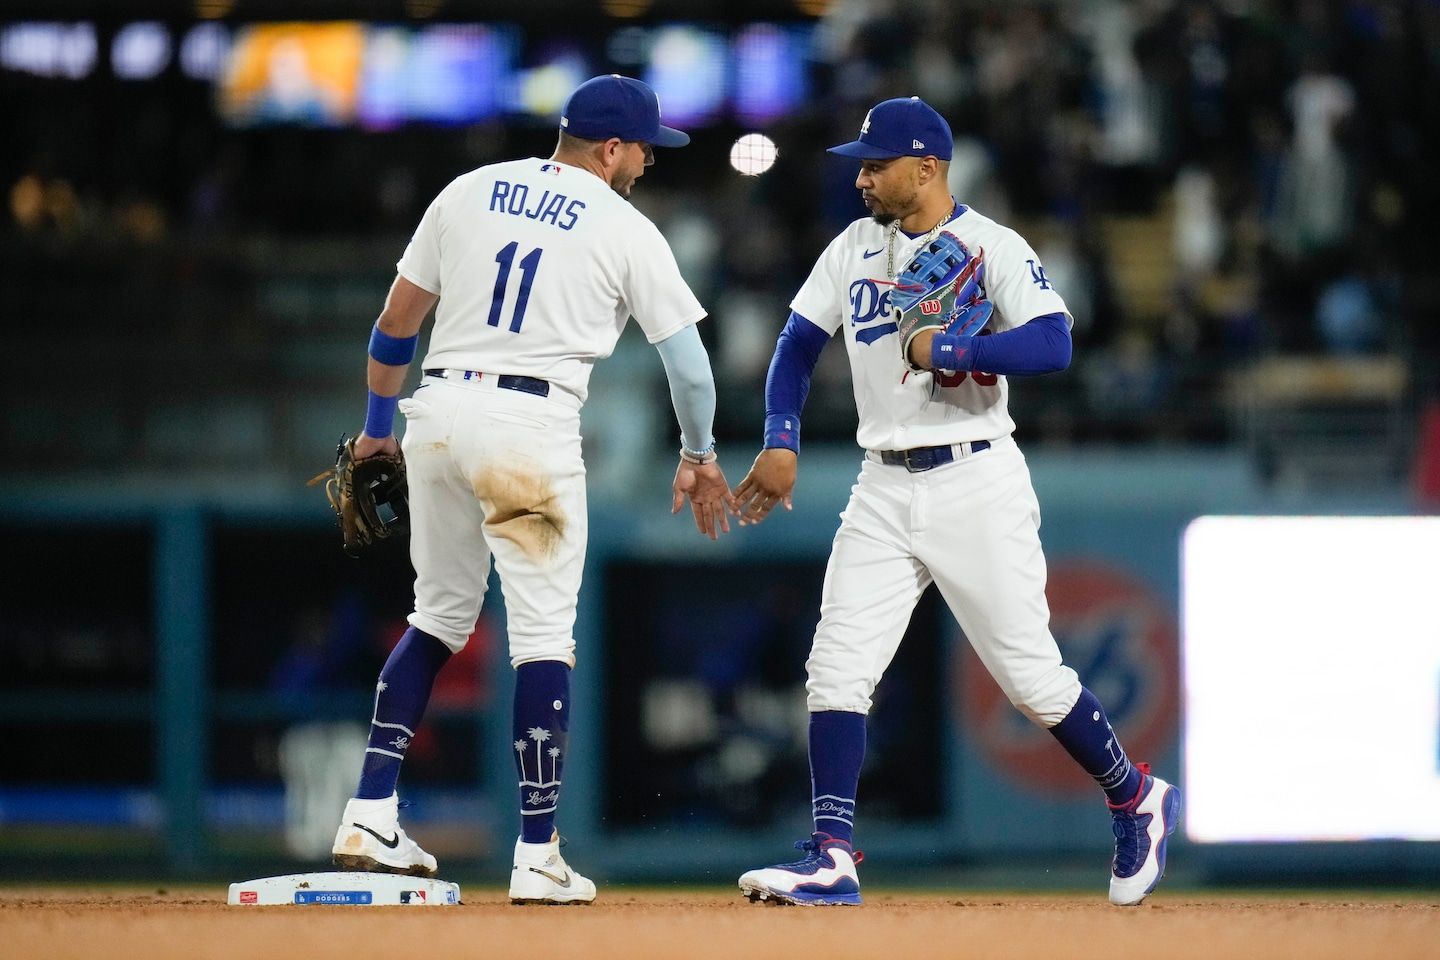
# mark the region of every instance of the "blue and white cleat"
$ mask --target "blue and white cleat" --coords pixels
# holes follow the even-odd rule
[[[753,902],[769,901],[781,904],[808,905],[854,905],[862,903],[856,867],[864,858],[862,853],[853,850],[850,843],[817,831],[809,840],[795,842],[795,847],[807,853],[801,860],[746,872],[739,879],[740,890]]]
[[[1181,809],[1181,795],[1176,787],[1149,773],[1149,764],[1136,764],[1142,775],[1142,782],[1135,798],[1120,806],[1107,803],[1112,813],[1112,827],[1115,838],[1115,850],[1108,898],[1112,904],[1124,906],[1139,905],[1158,884],[1164,873],[1167,839],[1176,829]]]

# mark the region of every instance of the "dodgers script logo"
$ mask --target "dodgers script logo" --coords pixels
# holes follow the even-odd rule
[[[853,282],[849,289],[849,299],[852,309],[851,326],[861,326],[883,316],[888,319],[892,312],[889,289],[881,293],[878,281],[868,279],[861,279]],[[891,333],[897,332],[897,325],[894,321],[855,331],[855,337],[858,343],[869,344]]]

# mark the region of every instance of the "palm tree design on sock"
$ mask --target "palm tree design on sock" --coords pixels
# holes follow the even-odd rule
[[[552,773],[551,782],[558,784],[557,768],[558,766],[558,758],[561,752],[558,747],[550,747],[547,752],[552,760]]]
[[[543,770],[541,757],[540,744],[551,739],[551,731],[537,726],[529,728],[527,732],[530,739],[536,743],[537,767],[537,785],[544,786]]]
[[[525,783],[524,756],[529,744],[523,739],[518,739],[512,743],[519,755],[520,777],[521,784]]]

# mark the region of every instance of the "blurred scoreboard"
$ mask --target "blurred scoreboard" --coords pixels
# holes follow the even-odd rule
[[[1440,840],[1440,517],[1201,517],[1184,535],[1182,561],[1184,728],[1186,822],[1189,839],[1204,842],[1393,840]]]
[[[810,66],[817,57],[814,23],[754,23],[731,26],[679,23],[620,26],[596,36],[538,31],[506,23],[377,24],[354,21],[230,24],[203,22],[181,27],[148,20],[103,33],[88,22],[27,22],[0,26],[0,70],[60,81],[106,76],[125,83],[153,82],[169,77],[213,85],[218,114],[233,127],[288,125],[386,130],[410,123],[460,125],[495,119],[554,121],[570,91],[586,78],[609,71],[639,77],[657,89],[668,122],[686,127],[725,122],[764,124],[803,110],[810,98]]]

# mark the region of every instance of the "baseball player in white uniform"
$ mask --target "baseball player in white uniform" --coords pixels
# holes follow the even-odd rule
[[[1019,234],[954,201],[945,182],[953,141],[946,121],[918,97],[885,100],[867,114],[858,139],[829,151],[861,161],[856,185],[871,216],[854,222],[827,247],[793,301],[767,376],[764,448],[735,492],[743,523],[760,523],[778,503],[789,509],[797,472],[801,412],[819,350],[837,330],[843,330],[859,416],[857,439],[866,452],[829,557],[820,614],[807,667],[814,829],[800,860],[744,873],[739,886],[751,899],[829,905],[861,902],[852,832],[871,694],[894,655],[920,594],[934,582],[980,658],[1016,707],[1050,732],[1106,792],[1116,838],[1109,897],[1116,904],[1139,904],[1163,874],[1166,840],[1179,818],[1179,791],[1128,760],[1097,699],[1063,661],[1049,629],[1039,511],[1024,457],[1011,437],[1007,375],[1034,375],[1064,369],[1070,360],[1070,314],[1036,254]],[[891,294],[909,259],[943,230],[954,234],[976,262],[982,294],[994,312],[979,334],[921,333],[902,359]]]
[[[407,462],[415,603],[408,630],[381,670],[362,780],[345,811],[332,849],[341,868],[435,876],[437,863],[399,827],[396,781],[439,669],[467,643],[480,611],[492,559],[505,591],[511,661],[517,671],[513,735],[522,829],[515,846],[509,896],[517,903],[572,903],[593,901],[596,886],[564,862],[555,828],[570,709],[569,674],[575,663],[574,621],[587,539],[586,489],[578,420],[593,362],[608,356],[631,315],[662,354],[681,431],[681,452],[673,487],[672,513],[689,500],[698,530],[713,539],[727,528],[728,487],[716,459],[711,431],[715,397],[711,367],[695,326],[706,314],[686,284],[662,234],[626,200],[659,146],[682,147],[689,136],[661,125],[657,95],[641,81],[609,74],[576,88],[565,106],[555,155],[486,165],[453,180],[430,205],[398,265],[398,274],[370,339],[369,408],[356,459],[402,448]],[[421,383],[409,399],[397,398],[423,319],[439,301]],[[397,406],[408,420],[403,445],[397,445],[391,426]]]

